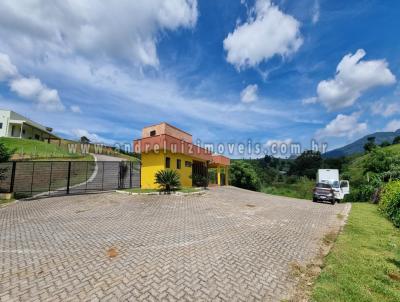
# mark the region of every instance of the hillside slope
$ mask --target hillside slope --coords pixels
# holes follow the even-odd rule
[[[54,158],[71,159],[88,158],[83,156],[80,154],[73,154],[68,152],[64,149],[58,146],[53,144],[49,144],[45,142],[34,140],[14,138],[6,138],[2,137],[4,138],[0,138],[0,143],[4,143],[7,148],[14,151],[13,159],[49,159]]]
[[[364,136],[364,137],[352,143],[337,149],[324,153],[323,156],[325,158],[334,158],[348,156],[355,154],[364,152],[364,146],[367,142],[369,137],[375,137],[375,143],[379,145],[385,141],[392,143],[394,138],[397,136],[400,136],[400,128],[395,132],[378,132]]]
[[[364,175],[363,174],[363,163],[368,159],[370,155],[369,154],[366,154],[358,156],[353,156],[350,162],[346,168],[346,174],[347,174],[351,177],[351,181],[357,183],[355,184],[360,183],[368,176]],[[396,144],[398,145],[387,146],[389,147],[384,147],[383,150],[392,151],[390,152],[400,153],[400,144]]]

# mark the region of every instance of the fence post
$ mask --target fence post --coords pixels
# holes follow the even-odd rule
[[[10,183],[10,193],[13,193],[14,189],[15,178],[16,166],[16,161],[13,161],[12,166],[11,180]]]
[[[104,191],[104,173],[105,163],[103,160],[102,171],[102,191]]]
[[[119,166],[118,181],[118,189],[121,189],[121,180],[122,170],[121,172],[122,167],[121,166],[121,162],[119,162],[118,166]]]
[[[129,188],[132,188],[133,187],[132,180],[132,175],[133,171],[132,173],[133,167],[133,162],[130,162],[130,184]]]
[[[71,168],[71,161],[69,161],[68,164],[68,169],[67,184],[67,194],[70,194],[70,184]]]

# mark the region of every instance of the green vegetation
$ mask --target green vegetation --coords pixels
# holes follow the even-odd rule
[[[0,199],[0,206],[3,205],[10,203],[16,200],[14,199]]]
[[[379,214],[376,206],[371,204],[358,204],[353,205],[348,221],[343,232],[338,238],[332,250],[325,260],[324,269],[315,284],[311,300],[320,302],[345,301],[400,301],[400,231],[392,226],[388,221]]]
[[[268,155],[261,159],[245,160],[233,160],[229,170],[230,184],[239,187],[271,194],[312,200],[312,190],[315,184],[316,173],[319,168],[328,168],[342,169],[348,160],[343,158],[335,159],[323,159],[319,152],[306,151],[295,159],[285,159],[275,158]]]
[[[14,152],[13,150],[9,148],[1,141],[0,142],[0,162],[5,162],[9,161],[9,160]]]
[[[380,196],[379,207],[380,211],[389,219],[393,222],[395,226],[400,227],[400,181],[392,181],[384,186]]]
[[[383,185],[386,183],[400,178],[400,145],[393,145],[391,146],[382,148],[380,147],[376,147],[368,153],[362,156],[357,158],[346,167],[344,173],[351,183],[352,188],[350,195],[346,196],[346,201],[354,202],[359,201],[369,201],[371,200],[376,203],[379,201],[379,192]]]
[[[179,189],[181,187],[180,178],[180,177],[177,171],[168,169],[169,170],[162,170],[158,171],[155,175],[155,184],[158,184],[161,190],[161,191],[170,192],[170,191]]]
[[[13,151],[9,149],[1,142],[0,143],[0,163],[5,162],[6,162],[10,159],[13,152]],[[4,180],[6,176],[5,176],[8,170],[8,167],[0,167],[0,181]],[[0,192],[2,192],[4,189],[5,188],[0,188]]]
[[[140,160],[137,154],[120,150],[113,148],[99,145],[87,144],[86,151],[82,146],[82,149],[79,147],[81,143],[69,140],[60,140],[59,143],[50,143],[34,140],[14,138],[0,138],[0,143],[3,143],[5,147],[12,151],[12,158],[16,160],[77,160],[90,161],[94,158],[88,153],[98,153],[117,157],[136,162]]]
[[[293,183],[281,182],[283,183],[273,183],[269,186],[263,186],[260,191],[268,194],[284,196],[303,199],[307,199],[312,200],[312,190],[315,186],[315,182],[305,177],[302,177],[297,181]]]
[[[261,189],[259,176],[256,172],[254,168],[249,163],[242,161],[233,161],[230,167],[229,173],[230,179],[230,183],[231,185],[246,189],[257,191]]]
[[[70,159],[74,159],[81,158],[83,155],[70,153],[54,144],[49,144],[45,142],[34,140],[23,139],[7,138],[0,138],[0,143],[3,143],[6,148],[13,151],[13,159],[45,159],[52,158],[63,159],[67,158]]]

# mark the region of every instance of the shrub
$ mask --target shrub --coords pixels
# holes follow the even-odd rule
[[[204,187],[205,189],[208,185],[209,180],[207,176],[204,176],[199,174],[196,174],[192,175],[192,180],[193,186],[200,187]]]
[[[170,192],[171,190],[175,190],[180,188],[181,184],[180,181],[180,177],[178,173],[174,170],[159,170],[155,175],[155,184],[159,185],[162,191]]]
[[[372,184],[364,184],[357,187],[353,186],[349,194],[345,196],[345,201],[348,202],[366,202],[371,201],[372,197],[376,190],[376,186]]]
[[[400,181],[392,181],[385,185],[382,190],[379,205],[379,210],[388,218],[393,222],[395,226],[400,227]]]
[[[0,142],[0,162],[5,162],[9,161],[11,157],[14,152],[14,150],[8,150],[4,144],[5,143]]]
[[[0,141],[0,163],[9,161],[11,157],[14,152],[14,150],[10,150],[6,148],[6,147],[3,142],[2,144]],[[0,181],[5,180],[7,171],[8,171],[8,168],[0,168]]]
[[[234,186],[255,191],[259,191],[261,187],[260,180],[257,174],[254,169],[250,164],[240,161],[233,161],[229,169],[229,174],[230,184]]]

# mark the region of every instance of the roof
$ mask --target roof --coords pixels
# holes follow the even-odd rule
[[[162,122],[160,123],[154,124],[149,126],[143,127],[145,128],[143,129],[148,128],[164,124],[169,126],[170,127],[175,129],[188,135],[192,136],[193,135],[181,129],[166,122]]]

